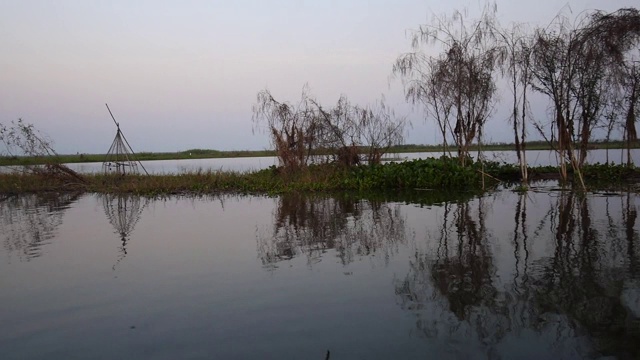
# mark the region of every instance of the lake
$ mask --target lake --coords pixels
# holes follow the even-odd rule
[[[154,174],[162,174],[192,172],[200,170],[207,171],[252,171],[264,169],[279,163],[276,157],[243,157],[237,158],[197,159],[141,161],[147,172]],[[538,166],[557,165],[556,152],[545,150],[527,151],[527,161],[530,166]],[[517,163],[517,157],[515,151],[487,151],[483,153],[487,160],[511,163]],[[421,152],[417,153],[410,153],[388,154],[393,157],[398,161],[426,158],[440,157],[443,153],[435,152]],[[102,171],[102,163],[75,163],[67,165],[75,171],[83,173],[94,173]],[[587,163],[605,163],[607,159],[607,151],[603,149],[590,150],[587,159]],[[626,163],[626,150],[615,149],[608,151],[608,160],[612,163]],[[632,149],[632,158],[635,164],[640,164],[640,149]],[[472,153],[474,157],[478,154]]]
[[[174,197],[151,199],[129,196],[83,194],[56,196],[27,195],[0,199],[0,359],[326,359],[481,359],[640,358],[640,252],[639,195],[626,192],[577,194],[557,189],[554,183],[540,183],[525,195],[501,189],[480,197],[429,191],[400,194],[380,194],[364,199],[349,194],[260,196]]]

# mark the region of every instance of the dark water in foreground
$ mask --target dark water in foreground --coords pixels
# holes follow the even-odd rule
[[[300,196],[143,199],[135,197],[85,195],[56,197],[26,196],[0,200],[0,359],[189,359],[324,359],[328,349],[332,359],[483,359],[640,358],[640,226],[638,218],[639,195],[628,193],[580,195],[546,189],[522,194],[502,190],[479,198],[463,199],[425,191],[411,197],[362,200],[345,197],[308,197]]]

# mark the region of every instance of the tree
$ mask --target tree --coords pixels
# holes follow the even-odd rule
[[[404,117],[396,117],[393,109],[386,105],[383,98],[372,105],[364,108],[351,104],[346,96],[342,95],[334,107],[325,108],[315,99],[309,95],[308,87],[304,87],[300,102],[296,106],[275,100],[268,90],[263,90],[258,93],[258,101],[253,108],[254,129],[266,123],[272,142],[281,165],[288,171],[296,171],[315,161],[325,159],[348,167],[360,164],[362,147],[366,147],[365,160],[371,163],[378,163],[391,146],[402,144],[405,123]]]
[[[362,144],[367,148],[366,161],[370,164],[380,164],[383,155],[393,146],[402,144],[404,137],[403,135],[406,124],[406,117],[396,117],[395,112],[386,104],[384,96],[373,105],[361,110],[361,114],[359,122],[359,126],[361,133]]]
[[[265,123],[281,166],[289,171],[295,171],[307,165],[316,146],[318,125],[318,120],[311,105],[311,100],[308,87],[304,85],[300,101],[295,105],[277,101],[267,89],[260,91],[257,95],[257,102],[253,107],[253,115],[254,129]]]
[[[554,119],[552,125],[556,131],[562,178],[567,179],[566,161],[568,161],[584,187],[581,175],[581,168],[585,161],[592,131],[596,127],[612,112],[603,113],[607,107],[607,103],[614,104],[617,82],[630,83],[624,69],[629,67],[626,59],[629,51],[637,48],[640,37],[640,15],[636,9],[621,9],[615,12],[607,14],[599,11],[584,15],[578,19],[577,25],[570,24],[566,17],[558,16],[550,28],[538,29],[535,36],[533,73],[535,80],[533,84],[534,89],[548,96],[553,104]],[[574,142],[579,145],[579,158],[574,153]]]
[[[358,148],[361,143],[361,129],[359,121],[360,109],[356,106],[352,105],[346,96],[342,95],[334,107],[326,111],[316,100],[312,101],[318,118],[319,134],[318,138],[322,149],[326,151],[332,156],[334,161],[345,166],[352,166],[360,163],[359,150]]]
[[[511,29],[502,28],[497,31],[498,37],[500,40],[498,48],[499,60],[502,67],[503,76],[507,78],[510,83],[510,88],[512,95],[512,109],[510,120],[513,127],[514,142],[522,179],[522,184],[526,186],[528,182],[528,173],[526,157],[526,135],[527,115],[529,111],[529,104],[527,98],[531,80],[531,37],[521,30],[521,25],[513,25]]]
[[[448,18],[435,18],[432,24],[422,25],[412,36],[412,52],[401,55],[394,64],[393,73],[399,75],[403,78],[407,100],[417,103],[429,104],[427,113],[434,114],[445,143],[447,123],[450,114],[454,116],[455,124],[452,129],[454,141],[457,147],[460,160],[463,165],[469,156],[469,148],[474,140],[481,141],[482,128],[492,112],[496,88],[493,76],[495,61],[495,17],[496,7],[494,3],[486,5],[479,20],[473,21],[470,27],[466,25],[466,15],[458,11]],[[443,47],[446,52],[437,58],[429,57],[421,51],[421,45],[431,45],[435,43]]]
[[[56,182],[68,187],[85,184],[87,180],[82,176],[65,165],[61,164],[60,160],[52,145],[53,141],[46,135],[37,130],[33,124],[25,123],[22,119],[18,119],[17,123],[13,120],[9,126],[0,123],[0,143],[5,144],[5,150],[9,156],[26,156],[36,158],[38,163],[44,163],[44,165],[31,165],[23,166],[20,170],[28,173],[46,177],[52,184]]]
[[[626,113],[623,120],[624,137],[627,147],[627,165],[632,165],[630,150],[632,144],[638,140],[635,125],[638,115],[640,96],[640,68],[637,57],[640,44],[640,10],[632,8],[623,8],[611,13],[595,12],[591,17],[591,24],[584,32],[584,38],[594,41],[598,41],[606,55],[612,79],[607,89],[613,89],[617,83],[622,90],[616,94],[621,95]]]
[[[579,165],[573,150],[573,139],[574,121],[577,108],[571,87],[576,75],[577,48],[574,44],[576,40],[576,34],[571,27],[567,19],[563,17],[556,17],[555,29],[537,29],[534,36],[532,71],[533,77],[532,88],[537,91],[548,96],[552,103],[553,114],[552,125],[551,142],[557,137],[557,151],[559,155],[560,174],[563,180],[568,180],[568,174],[566,161],[568,160],[576,173],[583,188],[585,187],[580,171]],[[536,126],[543,136],[542,126]]]
[[[13,120],[9,126],[0,123],[0,141],[4,144],[5,150],[8,156],[19,156],[42,157],[53,156],[57,155],[52,147],[52,141],[48,137],[37,130],[33,124],[25,123],[20,117],[17,122]]]
[[[635,9],[621,9],[612,13],[597,11],[589,15],[587,25],[577,30],[577,62],[579,69],[573,88],[580,111],[579,123],[580,155],[580,167],[584,163],[591,130],[599,125],[602,113],[611,97],[610,92],[616,92],[616,83],[621,81],[624,85],[633,82],[633,68],[628,60],[628,52],[637,48],[640,38],[640,13]]]

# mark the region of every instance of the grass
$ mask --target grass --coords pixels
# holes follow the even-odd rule
[[[225,192],[248,193],[283,193],[295,191],[312,192],[351,191],[370,192],[428,190],[462,192],[482,192],[483,173],[486,189],[499,184],[498,179],[506,183],[519,181],[519,168],[515,165],[492,162],[485,163],[483,168],[478,162],[466,167],[460,166],[456,158],[443,158],[437,159],[424,159],[370,166],[366,165],[347,168],[334,165],[314,165],[292,174],[274,166],[257,172],[199,171],[173,175],[129,175],[125,177],[99,174],[86,175],[81,178],[71,178],[58,175],[13,173],[0,175],[0,195],[13,195],[23,193],[80,191],[100,193],[127,193],[143,195],[202,194],[212,194]],[[619,165],[594,164],[584,167],[584,178],[596,187],[640,181],[640,170]],[[530,168],[531,180],[542,179],[558,179],[558,167],[547,166]]]

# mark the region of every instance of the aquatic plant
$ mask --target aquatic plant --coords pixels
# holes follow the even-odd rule
[[[337,164],[323,164],[311,165],[293,172],[274,166],[256,172],[198,171],[179,174],[141,176],[135,175],[124,177],[103,174],[83,175],[83,181],[69,181],[69,177],[55,177],[38,174],[12,173],[0,174],[0,194],[8,195],[21,193],[83,191],[101,193],[129,193],[149,195],[186,194],[206,194],[230,192],[249,193],[269,193],[341,191],[375,192],[415,190],[460,191],[476,192],[489,189],[500,183],[519,182],[521,174],[519,165],[494,162],[481,163],[469,159],[464,167],[457,158],[441,157],[383,164],[363,165],[346,168]],[[623,165],[595,164],[584,166],[584,179],[595,187],[640,181],[640,170]],[[559,179],[558,166],[528,167],[530,181],[542,179]]]

